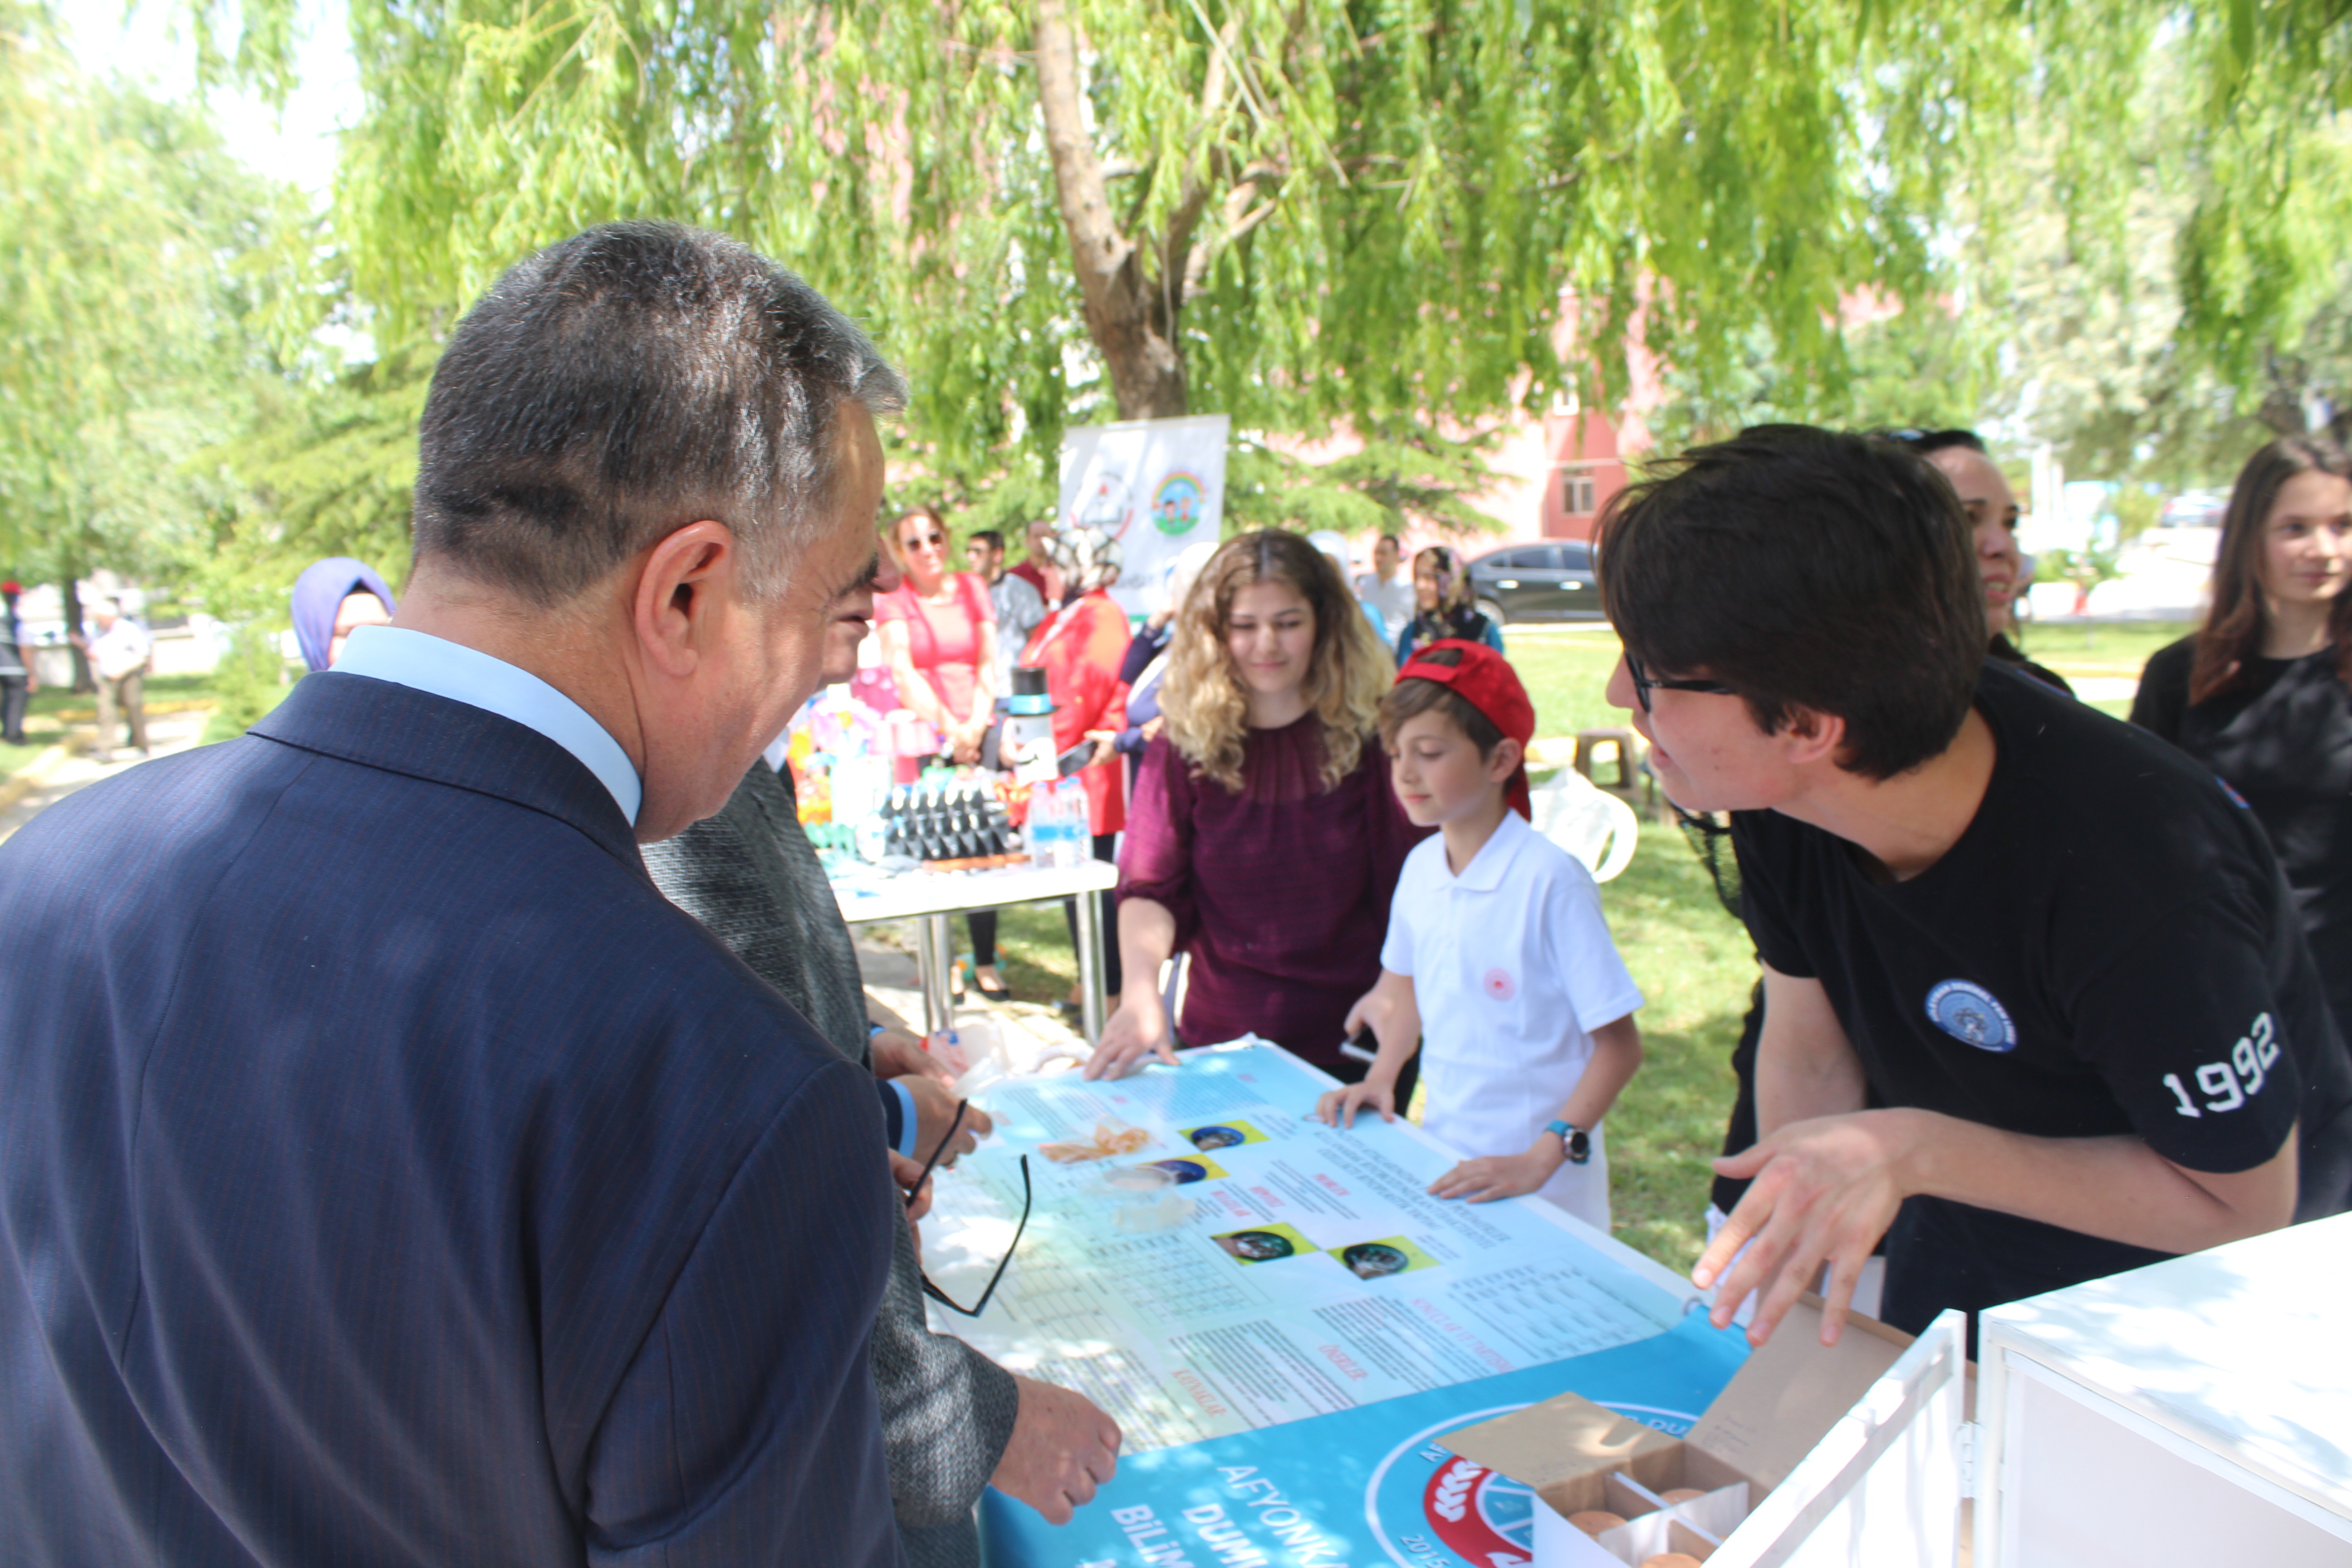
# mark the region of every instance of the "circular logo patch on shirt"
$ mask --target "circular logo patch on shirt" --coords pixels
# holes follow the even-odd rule
[[[2003,1005],[1986,989],[1969,981],[1954,979],[1937,984],[1929,992],[1925,1007],[1930,1019],[1943,1031],[1965,1043],[1985,1050],[2004,1053],[2013,1050],[2019,1042],[2011,1021]]]
[[[1482,978],[1482,987],[1486,994],[1496,1001],[1508,1002],[1516,996],[1516,984],[1511,975],[1506,971],[1498,967],[1489,969]]]

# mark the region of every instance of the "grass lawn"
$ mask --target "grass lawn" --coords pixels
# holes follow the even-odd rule
[[[21,747],[0,744],[0,779],[14,773],[66,738],[68,721],[87,725],[93,721],[96,697],[90,692],[76,692],[65,688],[45,687],[29,696],[25,730],[28,744]],[[163,703],[209,702],[214,699],[210,675],[151,676],[144,684],[144,700],[152,713]]]

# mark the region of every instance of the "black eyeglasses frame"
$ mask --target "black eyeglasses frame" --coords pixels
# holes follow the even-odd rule
[[[924,1293],[930,1300],[963,1316],[976,1319],[985,1310],[1018,1248],[1034,1205],[1034,1192],[1027,1154],[1018,1157],[1024,1186],[1024,1207],[1015,1235],[975,1306],[967,1308],[951,1299],[923,1272],[920,1279]],[[906,1204],[911,1209],[923,1186],[963,1122],[969,1105],[969,1099],[961,1100],[950,1126],[931,1152],[907,1194]]]
[[[1704,679],[1654,678],[1646,672],[1637,657],[1627,649],[1622,655],[1641,709],[1646,715],[1654,711],[1650,692],[1656,689],[1718,695],[1739,695],[1736,689],[1717,681]]]

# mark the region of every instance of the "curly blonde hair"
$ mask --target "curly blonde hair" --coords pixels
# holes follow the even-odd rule
[[[1229,649],[1228,634],[1233,600],[1243,588],[1268,581],[1287,584],[1306,601],[1314,616],[1315,640],[1301,695],[1321,725],[1324,751],[1321,781],[1328,790],[1352,773],[1376,729],[1380,700],[1392,682],[1394,668],[1336,563],[1300,535],[1266,530],[1229,540],[1212,556],[1187,595],[1175,624],[1160,702],[1171,742],[1199,773],[1241,794],[1248,697]]]

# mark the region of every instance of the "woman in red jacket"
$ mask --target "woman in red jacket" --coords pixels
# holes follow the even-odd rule
[[[1127,686],[1118,674],[1131,637],[1126,614],[1108,592],[1119,574],[1120,555],[1118,542],[1101,530],[1066,524],[1046,539],[1045,549],[1066,583],[1067,601],[1034,630],[1019,662],[1046,670],[1047,690],[1054,703],[1054,744],[1061,753],[1091,741],[1094,755],[1076,776],[1085,783],[1095,859],[1114,864],[1116,837],[1125,823],[1125,793],[1113,742],[1123,724]],[[1122,976],[1115,942],[1106,942],[1105,986],[1111,994],[1118,993]],[[1065,901],[1075,946],[1076,938],[1075,900]]]

